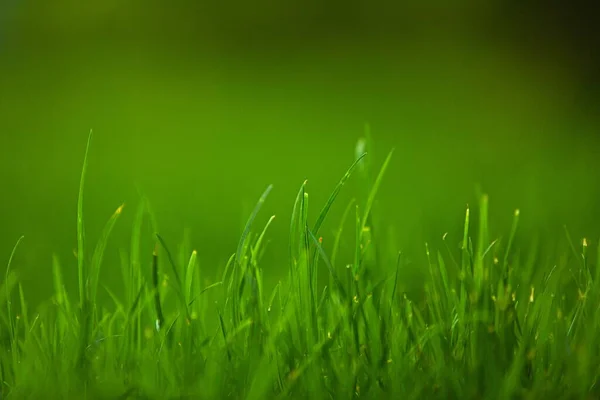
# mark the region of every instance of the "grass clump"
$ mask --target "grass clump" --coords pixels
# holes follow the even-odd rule
[[[589,243],[585,238],[578,247],[567,237],[569,251],[549,251],[538,243],[524,250],[517,239],[520,212],[516,210],[508,237],[492,238],[488,225],[488,197],[480,196],[477,221],[467,207],[459,248],[447,244],[452,239],[445,234],[441,242],[424,244],[426,278],[421,297],[398,290],[400,272],[408,266],[404,254],[388,254],[372,215],[373,205],[392,156],[391,152],[375,175],[364,151],[370,147],[369,137],[358,146],[362,149],[311,225],[307,182],[302,183],[295,200],[289,227],[288,267],[274,288],[264,287],[262,258],[272,217],[262,226],[257,223],[272,187],[266,189],[249,217],[234,253],[215,279],[207,284],[197,260],[197,251],[184,246],[174,254],[166,238],[142,234],[145,222],[158,231],[149,202],[143,198],[135,212],[129,254],[123,253],[121,269],[125,292],[119,295],[99,281],[107,241],[124,207],[120,206],[110,218],[91,254],[84,234],[83,199],[88,146],[82,172],[77,213],[78,298],[66,291],[58,258],[53,258],[54,296],[32,313],[11,264],[14,252],[10,257],[0,289],[0,325],[2,336],[0,347],[1,398],[176,399],[218,399],[310,398],[321,399],[400,398],[489,399],[535,398],[576,399],[600,398],[600,350],[600,266],[591,262]],[[351,200],[334,235],[320,236],[321,228],[343,186],[357,169],[361,176],[364,202]],[[354,250],[348,265],[341,265],[340,243],[346,221],[354,215]],[[96,300],[99,290],[107,291],[112,304],[103,306]],[[141,251],[147,244],[154,248],[152,255]]]

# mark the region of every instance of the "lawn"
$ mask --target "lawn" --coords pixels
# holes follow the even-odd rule
[[[596,240],[571,237],[568,231],[551,243],[519,235],[520,210],[505,210],[513,228],[497,237],[489,225],[487,194],[480,193],[478,203],[465,207],[460,238],[440,227],[439,234],[417,249],[391,249],[386,238],[385,214],[376,214],[377,192],[386,182],[388,166],[395,161],[393,150],[380,166],[371,163],[369,134],[359,141],[355,160],[324,204],[312,204],[308,182],[299,182],[290,221],[280,221],[269,214],[269,194],[276,189],[266,184],[227,263],[218,272],[204,270],[197,260],[202,244],[196,249],[187,244],[178,246],[160,234],[150,199],[142,197],[137,205],[120,206],[107,221],[96,244],[87,240],[84,209],[86,180],[88,152],[94,147],[91,133],[81,174],[77,214],[77,291],[66,290],[64,267],[56,257],[52,263],[54,296],[33,308],[11,262],[16,252],[27,252],[27,246],[19,240],[11,253],[0,287],[0,374],[2,399],[70,398],[77,399],[228,399],[300,398],[329,399],[378,398],[503,399],[515,398],[600,399],[600,389],[596,384],[600,375],[600,267]],[[264,265],[272,222],[289,226],[287,265]],[[101,280],[107,245],[129,249],[121,258],[122,291]],[[108,241],[123,213],[132,213],[131,239],[127,244]],[[321,229],[333,206],[345,210],[333,234]],[[351,179],[359,189],[348,204],[336,204],[336,199]],[[399,281],[407,269],[419,270],[424,278],[408,283]],[[342,239],[354,243],[351,254],[341,250]],[[276,271],[277,279],[264,279],[263,270]]]

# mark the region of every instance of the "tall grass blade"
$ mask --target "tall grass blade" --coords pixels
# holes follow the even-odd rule
[[[343,299],[347,299],[347,294],[341,282],[329,260],[326,254],[318,240],[310,230],[309,232],[310,238],[318,251],[323,261],[324,261],[335,284]]]
[[[157,232],[155,237],[157,237],[166,254],[173,273],[175,277],[175,291],[178,298],[185,313],[186,318],[187,322],[191,320],[191,318],[184,292],[184,288],[179,274],[178,269],[170,251],[164,239]],[[154,273],[158,274],[158,267],[157,260],[158,256],[154,257],[153,255],[153,262],[156,262],[156,269],[153,264],[153,269]],[[157,250],[155,247],[155,252]]]
[[[363,231],[367,223],[368,218],[371,212],[372,207],[376,196],[384,176],[387,169],[391,160],[394,150],[391,150],[385,160],[380,170],[370,191],[367,200],[365,207],[364,213],[362,217],[362,221],[361,232]]]
[[[156,246],[153,252],[152,263],[152,279],[154,290],[154,304],[156,316],[155,327],[157,331],[160,331],[164,322],[164,318],[161,301],[160,294],[160,285],[158,267],[158,252]]]
[[[185,282],[185,293],[186,303],[189,303],[191,301],[194,272],[197,264],[197,254],[196,250],[193,250],[188,263],[184,280]]]
[[[299,220],[300,208],[301,204],[303,200],[307,183],[306,179],[301,186],[298,192],[294,202],[292,213],[290,221],[289,238],[289,250],[290,262],[294,266],[297,261],[296,258],[298,255],[293,252],[297,250],[298,244],[298,239],[297,232]],[[295,268],[292,268],[292,272],[293,272]]]
[[[77,206],[77,238],[78,248],[77,252],[78,270],[79,295],[80,303],[80,307],[83,307],[86,302],[85,291],[86,273],[84,269],[85,267],[85,238],[83,214],[84,187],[87,170],[89,153],[93,132],[91,129],[88,136],[88,138],[81,173]]]
[[[363,153],[358,157],[348,169],[344,175],[338,183],[334,189],[320,213],[313,227],[312,231],[315,236],[317,236],[322,224],[324,221],[330,209],[342,188],[346,182],[350,177],[354,169],[367,154],[368,153]]]
[[[238,264],[242,263],[241,262],[242,254],[246,239],[250,231],[255,218],[265,202],[273,187],[273,185],[269,185],[263,193],[259,199],[247,221],[244,229],[239,241],[236,253],[236,259]]]
[[[122,212],[124,205],[121,205],[113,214],[105,226],[102,235],[97,244],[93,254],[89,278],[90,292],[90,301],[95,302],[101,266],[108,240],[113,229],[118,219]]]
[[[331,254],[331,262],[334,267],[336,264],[337,256],[340,248],[342,235],[344,226],[352,208],[357,200],[352,199],[347,206],[344,211],[341,218],[334,240],[334,242]]]
[[[20,243],[21,243],[25,236],[21,236],[17,241],[12,250],[7,264],[5,275],[4,286],[6,302],[7,310],[8,321],[10,332],[11,345],[15,344],[14,343],[15,335],[15,323],[12,318],[11,307],[11,293],[14,283],[11,284],[11,267],[15,255]]]
[[[520,209],[515,209],[514,214],[513,221],[511,229],[507,246],[505,252],[503,263],[503,269],[504,279],[507,279],[508,272],[509,258],[512,248],[518,227],[519,220],[520,214]]]

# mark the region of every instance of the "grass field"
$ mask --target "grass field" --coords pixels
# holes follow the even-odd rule
[[[461,237],[445,234],[444,228],[420,249],[394,249],[385,238],[385,216],[375,212],[378,189],[386,183],[386,169],[395,158],[392,150],[382,165],[373,165],[369,157],[371,141],[368,135],[358,143],[356,159],[324,204],[312,204],[308,184],[299,181],[291,221],[277,221],[289,225],[288,265],[268,267],[278,272],[278,284],[266,286],[263,276],[263,255],[269,251],[269,199],[270,185],[258,201],[227,264],[215,273],[199,267],[196,250],[188,245],[174,246],[167,237],[161,237],[149,200],[143,197],[137,206],[119,207],[107,222],[97,244],[86,241],[84,205],[87,161],[82,170],[77,215],[77,293],[66,291],[62,277],[65,272],[57,258],[52,264],[54,296],[33,310],[11,264],[14,253],[28,251],[18,240],[0,284],[0,374],[2,399],[70,398],[79,399],[207,399],[319,398],[328,399],[377,398],[509,399],[515,398],[600,399],[600,389],[596,384],[600,375],[600,267],[596,241],[564,235],[551,243],[519,236],[519,210],[506,210],[507,219],[512,219],[512,229],[496,238],[488,224],[488,196],[481,192],[479,203],[466,206]],[[124,292],[103,284],[100,272],[111,232],[124,212],[134,214],[130,243],[115,244],[123,248],[121,267]],[[321,228],[332,206],[345,209],[336,234],[326,234]],[[419,269],[426,277],[409,291],[399,278],[405,269]],[[335,204],[336,197],[351,178],[360,189],[349,204]],[[342,237],[356,244],[351,255],[340,253]],[[411,262],[419,251],[427,257],[423,266]],[[97,301],[107,293],[110,302]]]

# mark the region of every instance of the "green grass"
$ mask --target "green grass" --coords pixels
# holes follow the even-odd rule
[[[77,216],[77,252],[78,298],[67,290],[63,281],[64,267],[53,258],[54,296],[35,310],[28,309],[27,297],[11,264],[15,251],[25,251],[20,239],[10,257],[0,288],[0,322],[1,326],[0,371],[1,399],[71,398],[78,399],[212,399],[317,398],[330,399],[378,398],[509,399],[513,398],[600,399],[600,265],[592,263],[590,242],[584,239],[578,245],[566,234],[563,247],[550,246],[518,236],[519,211],[514,211],[512,230],[495,238],[488,223],[488,197],[483,193],[476,208],[466,208],[463,233],[458,239],[446,234],[423,245],[424,264],[409,263],[407,249],[390,249],[380,232],[385,232],[385,214],[374,217],[378,188],[386,182],[385,171],[392,160],[392,151],[376,171],[369,154],[371,145],[369,133],[357,146],[357,157],[314,219],[306,181],[301,185],[292,210],[287,265],[278,266],[280,281],[273,287],[264,287],[263,262],[270,225],[277,219],[263,216],[273,186],[268,186],[251,213],[229,262],[216,272],[198,265],[202,244],[195,250],[184,244],[176,251],[160,233],[148,199],[143,198],[135,211],[130,244],[122,244],[121,271],[125,290],[121,293],[100,282],[100,272],[110,235],[124,209],[122,205],[113,213],[93,248],[86,240],[83,209],[84,187],[91,133],[82,169]],[[330,233],[321,229],[347,180],[358,179],[360,189]],[[427,278],[415,284],[422,290],[402,291],[400,281],[406,268],[420,268]],[[355,243],[350,255],[340,251],[341,240]],[[97,300],[99,290],[109,294],[107,305]],[[156,234],[144,235],[146,223]]]

